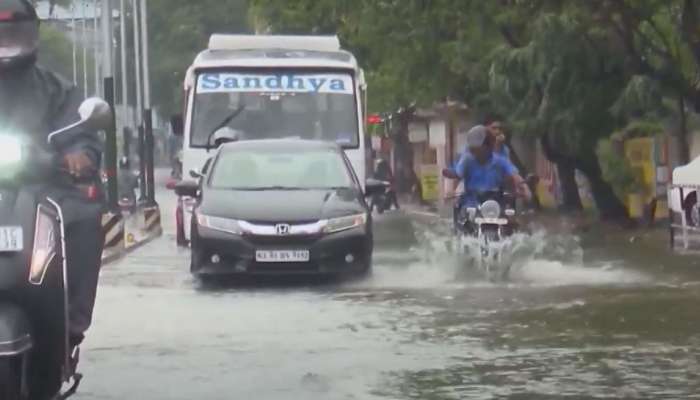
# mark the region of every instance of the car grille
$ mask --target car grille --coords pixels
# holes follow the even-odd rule
[[[247,240],[254,245],[261,246],[302,246],[311,246],[322,236],[318,235],[310,235],[276,236],[271,236],[251,235],[246,237]]]

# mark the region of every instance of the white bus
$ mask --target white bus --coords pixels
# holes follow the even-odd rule
[[[208,48],[199,54],[187,72],[185,80],[185,106],[183,121],[183,170],[186,177],[191,170],[200,170],[213,151],[213,134],[220,128],[229,128],[236,131],[240,140],[292,137],[336,142],[344,148],[360,181],[366,180],[366,84],[363,72],[352,54],[341,49],[338,38],[334,36],[289,36],[223,35],[217,34],[210,38]],[[178,214],[178,243],[183,244],[187,242],[189,224],[188,205],[181,199]]]

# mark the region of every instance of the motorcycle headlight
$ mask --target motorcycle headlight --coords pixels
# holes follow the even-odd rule
[[[242,235],[244,232],[240,225],[239,221],[232,219],[218,217],[214,217],[201,214],[197,214],[197,221],[199,225],[210,229],[232,234],[237,235]]]
[[[29,280],[30,284],[41,285],[43,281],[49,266],[56,254],[56,218],[50,214],[41,206],[39,206],[37,216],[34,239],[33,251],[31,257]]]
[[[365,226],[367,222],[367,215],[363,213],[344,217],[330,219],[325,221],[325,226],[323,230],[324,233],[334,233],[343,231],[359,227]]]
[[[6,166],[6,165],[20,162],[22,159],[23,147],[21,141],[17,137],[10,135],[0,134],[0,165]]]
[[[487,200],[480,206],[480,210],[481,214],[484,218],[499,218],[501,215],[501,206],[497,201],[493,200]]]

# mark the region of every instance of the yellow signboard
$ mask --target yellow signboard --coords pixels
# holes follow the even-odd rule
[[[440,185],[440,171],[438,165],[422,165],[420,169],[420,177],[422,192],[422,199],[425,201],[435,201],[439,200],[440,194],[439,183]]]

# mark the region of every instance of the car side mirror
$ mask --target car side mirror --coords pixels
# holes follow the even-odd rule
[[[370,197],[384,192],[390,186],[388,182],[381,181],[376,179],[368,178],[365,183],[365,196]]]
[[[189,172],[190,177],[194,179],[200,179],[204,177],[204,174],[199,171],[195,169],[191,170]]]
[[[182,114],[178,114],[171,116],[170,121],[172,132],[174,136],[176,136],[180,137],[184,135],[184,118]]]
[[[175,185],[175,192],[178,196],[185,197],[197,197],[199,190],[199,185],[197,182],[188,180],[186,181],[181,181]]]

